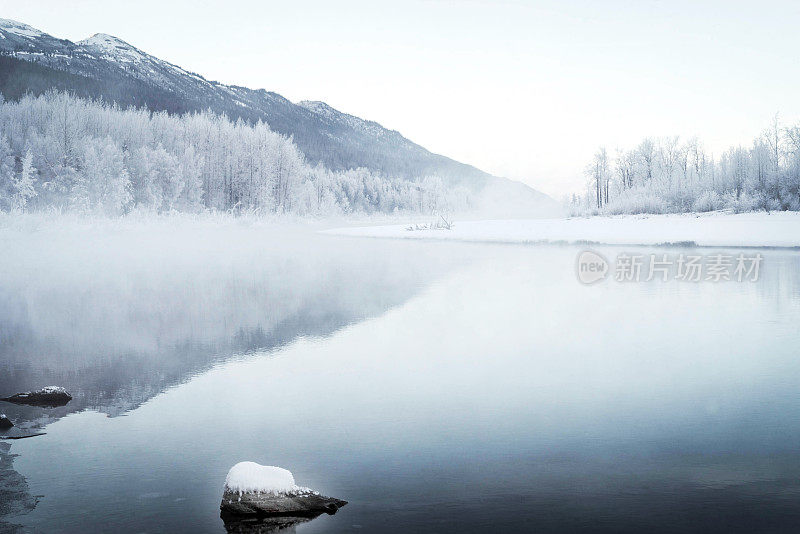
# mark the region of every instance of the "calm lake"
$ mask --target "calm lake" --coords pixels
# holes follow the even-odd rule
[[[10,442],[14,473],[27,480],[27,495],[15,496],[27,512],[0,517],[0,529],[36,532],[226,532],[218,513],[225,475],[230,467],[243,459],[291,469],[298,483],[350,502],[336,514],[295,526],[297,533],[391,532],[788,532],[800,529],[800,252],[765,250],[758,282],[603,282],[587,287],[576,280],[575,260],[584,247],[492,245],[337,238],[294,229],[277,232],[243,227],[235,239],[213,228],[193,239],[175,239],[175,235],[142,237],[139,230],[123,229],[60,241],[45,233],[0,262],[0,395],[53,384],[66,386],[76,398],[66,407],[53,409],[0,406],[18,425],[14,432],[44,431],[47,435]],[[646,255],[666,249],[593,247],[610,259],[622,251]],[[718,252],[693,248],[693,255]]]

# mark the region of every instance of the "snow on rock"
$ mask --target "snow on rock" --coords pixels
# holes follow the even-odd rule
[[[225,489],[234,492],[292,493],[305,489],[297,486],[291,471],[282,468],[273,466],[264,466],[253,462],[245,461],[234,465],[228,472],[225,483]]]
[[[314,517],[323,513],[333,514],[348,502],[338,499],[324,496],[308,488],[296,486],[292,472],[279,467],[265,466],[252,462],[240,462],[230,469],[227,476],[220,509],[225,518],[256,515],[263,516],[287,516]]]
[[[494,220],[455,222],[452,229],[409,230],[409,224],[384,226],[338,228],[327,230],[322,233],[347,236],[447,240],[479,242],[520,243],[559,243],[627,245],[693,244],[698,246],[731,247],[800,247],[800,212],[766,212],[736,214],[713,212],[704,214],[649,215],[555,219]]]
[[[65,388],[58,386],[47,386],[38,391],[38,393],[43,394],[68,394]]]
[[[16,394],[14,397],[18,397],[21,398],[25,397],[42,396],[70,396],[67,392],[65,388],[58,386],[47,386],[35,391],[28,391],[30,392]]]

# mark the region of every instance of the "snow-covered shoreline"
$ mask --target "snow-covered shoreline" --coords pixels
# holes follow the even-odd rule
[[[691,244],[696,246],[725,247],[800,248],[800,212],[755,212],[739,214],[713,212],[700,214],[644,215],[608,217],[467,221],[456,221],[452,230],[408,230],[409,224],[399,225],[347,227],[324,230],[326,234],[344,236],[410,239],[425,239],[526,244],[545,243],[628,245],[650,245]]]

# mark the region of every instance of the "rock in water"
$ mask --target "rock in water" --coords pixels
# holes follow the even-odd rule
[[[73,397],[62,387],[54,386],[49,386],[39,390],[24,393],[20,393],[4,398],[0,399],[1,400],[17,404],[22,404],[47,407],[54,407],[66,405]]]
[[[242,462],[232,467],[227,476],[222,501],[220,506],[223,519],[227,521],[238,516],[281,516],[314,517],[323,513],[333,514],[348,502],[324,496],[308,488],[297,486],[290,471],[277,467],[260,465],[253,462]]]
[[[310,490],[289,493],[233,492],[226,490],[223,495],[221,506],[221,511],[226,514],[235,515],[254,515],[277,516],[287,515],[306,516],[316,516],[324,513],[333,514],[348,502],[341,500],[324,496]]]
[[[0,414],[0,430],[6,430],[13,427],[14,426],[12,422],[8,418],[5,414]]]

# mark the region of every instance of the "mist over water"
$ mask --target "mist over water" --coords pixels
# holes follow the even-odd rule
[[[326,335],[349,323],[378,314],[408,298],[464,256],[428,246],[428,252],[405,260],[407,248],[374,241],[365,243],[343,242],[317,237],[309,225],[240,223],[232,220],[219,224],[181,219],[149,223],[95,222],[67,219],[62,225],[41,224],[30,230],[3,229],[7,261],[0,262],[0,327],[4,342],[0,347],[0,390],[14,392],[39,387],[43,382],[63,384],[77,391],[77,399],[58,414],[89,405],[111,414],[120,413],[219,360],[235,355],[277,347],[301,335]]]
[[[800,340],[800,258],[796,252],[765,251],[761,280],[754,283],[605,282],[587,287],[576,281],[574,263],[580,248],[388,241],[318,236],[309,227],[210,223],[199,232],[195,223],[127,227],[119,223],[97,228],[39,228],[13,249],[16,262],[0,261],[0,327],[6,340],[1,349],[2,390],[21,390],[61,380],[77,397],[58,411],[2,407],[31,426],[45,424],[46,436],[14,442],[15,470],[27,478],[31,495],[44,495],[33,511],[6,521],[47,532],[116,531],[224,532],[218,509],[226,471],[243,459],[291,469],[298,483],[351,502],[337,513],[296,527],[298,532],[449,532],[598,530],[603,531],[784,531],[800,523],[799,411],[796,392],[800,369],[795,350]],[[611,258],[621,250],[604,246],[601,253]]]

